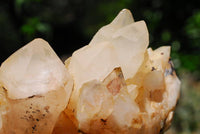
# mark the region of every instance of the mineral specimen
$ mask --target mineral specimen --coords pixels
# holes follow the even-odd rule
[[[118,15],[110,24],[103,27],[99,30],[88,45],[74,52],[71,58],[67,59],[64,65],[46,41],[39,39],[34,40],[10,56],[0,67],[0,134],[27,134],[31,133],[40,134],[75,134],[79,133],[96,134],[157,134],[162,133],[168,129],[172,119],[175,106],[179,97],[180,87],[180,82],[176,75],[170,56],[170,47],[166,45],[155,50],[148,48],[149,40],[148,30],[144,21],[135,22],[129,10],[123,9]]]
[[[148,30],[144,21],[134,22],[132,15],[128,9],[123,9],[118,15],[110,24],[103,27],[99,30],[88,45],[74,52],[71,58],[66,61],[66,66],[74,80],[74,84],[72,94],[69,103],[65,112],[68,116],[82,133],[98,134],[102,133],[111,134],[158,134],[164,132],[170,125],[173,115],[173,111],[180,93],[180,82],[175,73],[172,62],[170,59],[170,47],[167,46],[161,47],[153,51],[150,47],[147,49],[149,42]]]
[[[47,42],[41,39],[36,39],[31,42],[16,52],[12,55],[4,62],[2,64],[0,68],[0,134],[28,134],[32,133],[37,134],[51,134],[53,130],[55,124],[60,114],[65,108],[68,102],[72,89],[73,82],[72,79],[64,65]]]

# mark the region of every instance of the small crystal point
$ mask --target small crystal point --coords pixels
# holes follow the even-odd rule
[[[115,18],[111,23],[111,25],[117,25],[119,27],[123,27],[130,24],[134,22],[134,19],[131,12],[129,12],[131,11],[127,9],[123,9]]]
[[[100,29],[99,30],[95,35],[89,44],[90,45],[96,45],[102,42],[108,41],[112,40],[112,36],[115,32],[121,28],[122,28],[130,24],[134,23],[134,21],[133,17],[131,13],[128,9],[123,9],[111,23],[105,26]]]

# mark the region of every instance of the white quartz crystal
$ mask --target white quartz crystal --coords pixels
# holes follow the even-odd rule
[[[95,35],[89,44],[90,45],[96,45],[102,42],[108,41],[112,40],[112,37],[117,30],[119,30],[119,29],[131,24],[134,23],[134,20],[132,15],[130,11],[126,9],[125,9],[121,11],[117,16],[111,23],[107,25],[102,27]]]
[[[49,92],[47,91],[56,90],[59,86],[64,86],[64,82],[68,79],[69,75],[66,70],[62,62],[47,42],[41,39],[36,39],[17,51],[13,54],[5,61],[2,64],[0,70],[0,81],[5,88],[7,89],[8,97],[12,99],[18,99],[30,97],[30,96],[43,94]]]
[[[71,73],[74,78],[75,86],[78,90],[86,81],[97,79],[103,80],[115,67],[121,67],[125,78],[126,79],[130,78],[135,75],[142,62],[144,58],[144,53],[148,45],[149,41],[148,31],[146,25],[144,21],[134,22],[131,14],[129,10],[122,10],[116,18],[108,25],[100,29],[89,44],[89,45],[82,48],[74,52],[71,58],[71,61],[69,65],[69,69]]]
[[[66,107],[70,96],[72,91],[73,81],[67,70],[62,62],[47,42],[41,39],[36,39],[31,42],[17,51],[12,55],[1,65],[0,70],[0,134],[28,134],[32,133],[37,134],[51,134],[58,118],[61,113]]]

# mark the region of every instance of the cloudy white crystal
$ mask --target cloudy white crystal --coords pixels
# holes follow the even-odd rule
[[[69,66],[69,70],[74,78],[75,86],[75,90],[81,88],[82,84],[88,81],[98,79],[102,80],[116,67],[121,67],[125,78],[126,79],[133,77],[142,63],[144,56],[144,52],[145,52],[149,42],[149,38],[148,31],[146,25],[144,21],[134,22],[133,18],[129,10],[125,10],[127,9],[121,11],[117,17],[110,24],[105,26],[98,31],[90,43],[86,46],[74,52],[71,58]]]
[[[0,70],[0,81],[4,87],[7,91],[8,95],[9,98],[14,99],[20,99],[29,97],[34,95],[38,95],[46,93],[49,91],[59,89],[62,85],[64,88],[64,84],[67,80],[69,76],[62,62],[47,42],[41,39],[36,39],[31,42],[11,55],[7,60],[2,63]]]

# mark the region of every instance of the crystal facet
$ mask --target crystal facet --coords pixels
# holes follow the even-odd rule
[[[1,65],[0,72],[0,91],[1,95],[0,102],[0,114],[2,122],[1,129],[2,133],[6,134],[15,133],[20,134],[35,133],[40,134],[42,133],[47,134],[51,134],[54,126],[60,113],[64,110],[68,102],[72,89],[73,82],[68,72],[64,65],[47,42],[41,39],[36,39],[31,42],[22,48],[17,51],[12,55]]]

